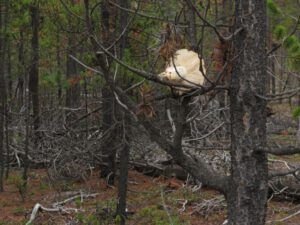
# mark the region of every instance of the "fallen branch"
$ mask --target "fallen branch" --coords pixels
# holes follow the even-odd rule
[[[298,211],[288,216],[278,220],[268,221],[267,220],[267,224],[269,224],[279,222],[283,222],[299,214],[300,214],[300,210],[298,210]]]
[[[33,221],[34,221],[37,216],[38,211],[40,210],[48,212],[64,212],[69,213],[71,211],[78,212],[79,210],[75,208],[63,208],[59,207],[53,208],[49,208],[45,207],[38,203],[34,205],[34,207],[31,214],[30,219],[26,224],[27,225],[31,225]]]
[[[99,195],[99,193],[89,194],[81,194],[83,193],[79,194],[64,200],[53,204],[53,207],[58,207],[70,202],[77,199],[77,198],[81,198],[81,202],[82,202],[84,198],[97,197],[95,196]]]
[[[64,208],[61,206],[72,201],[78,198],[81,198],[81,202],[82,202],[84,198],[94,197],[98,195],[99,195],[99,193],[89,194],[82,194],[82,193],[72,197],[59,202],[52,204],[53,208],[49,208],[45,207],[38,203],[35,205],[33,209],[31,214],[30,219],[26,224],[26,225],[30,225],[35,219],[37,216],[38,211],[40,210],[48,212],[61,212],[70,213],[70,211],[76,212],[77,213],[79,211],[83,211],[76,208]]]

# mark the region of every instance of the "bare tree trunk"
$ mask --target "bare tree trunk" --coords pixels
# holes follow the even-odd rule
[[[9,112],[11,106],[10,106],[12,99],[12,84],[11,63],[11,42],[8,36],[9,35],[6,35],[5,42],[7,46],[6,50],[7,52],[7,57],[6,76],[6,92],[5,117],[5,129],[6,149],[6,165],[5,178],[7,179],[9,175],[10,163],[10,146],[9,148],[10,142],[10,134],[13,132],[10,132],[8,128],[9,128],[10,119]],[[8,0],[6,0],[5,3],[6,13],[7,13],[5,17],[5,26],[6,24],[5,30],[6,30],[10,19],[9,16],[9,5]]]
[[[116,133],[113,132],[117,129],[113,128],[114,122],[113,118],[114,116],[114,98],[113,93],[107,84],[102,89],[102,104],[103,112],[102,125],[102,129],[105,134],[102,141],[101,148],[101,152],[103,156],[102,158],[102,162],[100,167],[101,171],[100,177],[103,178],[108,177],[108,181],[107,181],[109,185],[113,185],[114,184],[115,162],[115,158],[116,150],[114,147],[115,137]]]
[[[279,79],[278,92],[279,93],[283,92],[284,85],[283,83],[284,77],[284,73],[283,69],[284,65],[283,66],[284,60],[283,61],[284,55],[284,53],[282,48],[280,48],[279,51],[280,58],[279,58],[277,66],[277,70]],[[279,100],[279,104],[282,104],[284,100],[285,99],[280,98]]]
[[[5,30],[5,18],[7,13],[7,9],[5,5],[5,2],[2,1],[0,4],[0,64],[0,116],[0,192],[3,192],[4,188],[3,187],[4,169],[5,165],[4,152],[4,124],[5,116],[6,94],[6,90],[5,71],[5,44],[6,46],[5,39],[6,41],[5,35],[6,37]]]
[[[9,175],[10,167],[10,136],[11,132],[9,132],[9,122],[8,109],[8,105],[6,102],[5,113],[5,127],[6,133],[5,131],[6,143],[6,165],[5,178],[7,179]]]
[[[187,19],[189,24],[188,31],[190,42],[193,50],[196,51],[197,51],[198,47],[197,35],[196,24],[195,12],[193,8],[190,6],[188,6],[187,15]],[[192,3],[195,4],[195,0],[192,0]]]
[[[125,224],[126,212],[126,203],[127,189],[128,173],[128,169],[130,153],[130,147],[128,141],[128,134],[123,135],[126,136],[126,140],[124,140],[124,145],[121,151],[120,160],[121,158],[120,165],[120,174],[118,192],[118,201],[116,213],[118,215],[121,217],[121,223],[119,224],[123,225]],[[125,120],[129,119],[128,118],[128,116],[125,116]],[[125,123],[127,128],[128,128],[126,120]],[[127,134],[128,130],[126,129],[125,129]]]
[[[61,52],[60,46],[61,45],[57,44],[56,53],[57,70],[57,71],[59,74],[57,88],[57,93],[59,104],[59,105],[61,104],[62,92],[62,84],[60,70],[61,72],[61,59],[60,50]],[[57,43],[60,43],[60,37],[59,33],[57,33],[56,38]]]
[[[120,174],[118,188],[118,202],[117,207],[116,214],[120,216],[121,220],[120,224],[125,225],[126,211],[126,205],[127,187],[128,175],[130,152],[129,138],[130,128],[130,116],[127,112],[123,112],[123,132],[126,132],[122,135],[119,131],[120,136],[124,137],[123,144],[121,151],[120,160],[121,158],[120,167]],[[125,10],[120,10],[119,17],[120,30],[119,33],[121,34],[126,27],[128,19],[128,14]],[[120,41],[118,57],[122,60],[127,43],[127,37],[126,32]],[[119,0],[118,4],[124,8],[129,8],[129,0]],[[123,85],[127,85],[125,84],[128,83],[128,77],[126,76],[126,72],[124,72],[122,81],[124,81]],[[117,115],[121,114],[121,110],[119,105],[116,105]]]
[[[73,108],[79,107],[80,105],[80,89],[79,84],[76,80],[76,76],[78,76],[77,71],[77,64],[73,59],[69,57],[69,54],[74,55],[76,55],[76,52],[74,50],[76,42],[75,42],[74,38],[74,34],[68,34],[68,45],[67,49],[66,70],[66,77],[70,84],[66,92],[66,107]],[[73,116],[69,117],[72,121],[71,117]]]
[[[229,224],[233,225],[261,225],[265,224],[268,186],[268,177],[267,156],[262,150],[266,145],[266,101],[261,98],[257,97],[257,94],[264,96],[266,94],[267,70],[266,43],[266,6],[265,1],[258,0],[246,1],[242,1],[236,0],[236,28],[240,27],[244,27],[244,31],[235,37],[234,44],[235,54],[238,56],[235,62],[232,76],[230,92],[231,112],[231,144],[232,142],[231,156],[232,163],[230,188],[227,194]],[[244,118],[248,118],[247,125],[243,124]]]
[[[28,173],[29,167],[29,137],[30,119],[30,96],[27,96],[27,94],[25,94],[25,111],[24,115],[25,121],[25,133],[24,150],[24,154],[25,152],[23,159],[24,161],[22,179],[23,179],[23,183],[19,190],[21,195],[22,201],[24,201],[27,188]]]
[[[35,135],[37,135],[37,131],[40,125],[39,106],[39,22],[40,24],[39,10],[38,5],[31,5],[30,8],[31,21],[32,31],[32,37],[31,42],[32,52],[30,69],[29,78],[29,85],[28,83],[29,90],[29,94],[32,102],[33,118],[33,125],[35,133]]]
[[[7,64],[6,71],[7,77],[6,75],[7,83],[7,96],[9,100],[10,102],[12,98],[12,90],[13,84],[12,71],[11,49],[11,41],[9,40],[7,40]]]
[[[79,77],[78,71],[77,64],[73,59],[68,56],[72,55],[76,56],[77,51],[76,44],[76,35],[73,33],[68,33],[67,36],[66,67],[66,77],[70,85],[67,89],[66,92],[66,107],[69,108],[78,108],[80,105],[80,85],[77,78]],[[74,119],[74,112],[70,111],[71,112],[67,111],[68,116],[66,117],[66,121],[67,123],[71,123]],[[73,17],[69,14],[68,23],[71,30],[76,28],[77,24],[73,26],[73,20],[72,22]],[[72,0],[71,3],[72,5],[77,4],[78,1]]]
[[[109,185],[113,185],[114,183],[115,169],[116,145],[115,141],[118,135],[118,128],[115,123],[116,113],[117,112],[115,98],[113,92],[107,83],[106,83],[102,89],[103,114],[102,127],[103,133],[107,133],[101,146],[101,151],[103,155],[103,161],[101,167],[100,165],[101,172],[100,176],[103,178],[108,177],[107,181]],[[104,1],[101,8],[101,13],[102,21],[101,25],[102,31],[102,38],[105,46],[109,46],[112,42],[114,38],[116,29],[116,18],[117,14],[116,12],[116,8],[108,3],[108,1]],[[107,74],[107,76],[111,76],[110,75],[109,67],[104,70]]]
[[[277,76],[276,71],[275,58],[275,54],[273,54],[271,58],[271,60],[270,64],[272,76],[271,77],[271,94],[276,94],[276,74]],[[272,44],[272,48],[276,47],[275,46],[275,44]]]
[[[20,38],[18,46],[18,83],[16,88],[15,95],[17,96],[18,102],[18,107],[22,107],[24,103],[24,88],[25,70],[25,66],[24,47],[24,28],[22,27],[20,27],[20,31],[19,32]]]

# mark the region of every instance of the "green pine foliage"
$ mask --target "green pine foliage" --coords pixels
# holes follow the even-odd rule
[[[291,0],[284,1],[274,0],[267,0],[267,4],[269,15],[270,22],[271,26],[272,33],[275,40],[282,44],[283,48],[284,48],[287,55],[286,65],[287,67],[296,71],[300,70],[300,42],[297,31],[291,34],[294,29],[297,22],[296,18],[299,13],[298,7],[295,7],[295,2]]]
[[[299,40],[298,39],[295,35],[290,35],[292,36],[288,36],[284,41],[283,44],[286,49],[290,50],[294,46],[298,44],[299,44]]]
[[[276,26],[273,32],[277,40],[279,40],[283,39],[286,34],[286,27],[280,24]]]
[[[270,12],[275,15],[276,15],[280,14],[280,10],[276,3],[275,4],[273,0],[267,0],[267,7]]]
[[[292,115],[294,119],[298,118],[300,115],[300,106],[299,106],[295,108],[294,108],[292,112]]]
[[[290,51],[292,54],[296,54],[300,52],[300,44],[299,40],[291,46]]]

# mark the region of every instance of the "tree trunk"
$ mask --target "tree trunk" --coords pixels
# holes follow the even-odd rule
[[[76,37],[75,33],[68,33],[67,36],[67,41],[66,62],[66,77],[70,85],[71,86],[67,88],[66,93],[66,107],[69,108],[78,108],[80,105],[80,87],[78,77],[79,76],[78,71],[77,64],[73,59],[68,56],[72,55],[76,56]],[[67,124],[72,122],[75,118],[74,112],[70,111],[67,111],[68,116],[66,116],[66,120]],[[77,25],[73,25],[73,20],[72,22],[73,17],[69,14],[68,23],[70,28],[74,30]],[[72,5],[77,4],[78,1],[72,0],[71,3]]]
[[[118,188],[118,201],[116,213],[118,215],[121,217],[120,225],[125,225],[126,211],[126,204],[127,188],[129,159],[130,157],[129,132],[130,134],[130,116],[127,112],[123,112],[123,129],[124,133],[118,132],[123,137],[123,147],[121,150],[120,160],[121,158],[120,167],[120,174]],[[126,27],[128,19],[128,14],[125,10],[120,10],[119,15],[119,19],[120,29],[119,33],[121,34]],[[120,40],[118,57],[122,60],[127,43],[127,35],[125,34]],[[124,8],[129,8],[129,0],[118,0],[118,4]],[[120,75],[123,76],[123,85],[130,84],[128,81],[128,77],[126,76],[126,71]],[[121,110],[119,105],[116,105],[117,115],[121,114]]]
[[[78,76],[77,71],[77,64],[73,59],[69,57],[69,54],[74,55],[76,55],[76,52],[74,51],[75,45],[74,34],[68,34],[68,45],[67,49],[66,70],[66,75],[67,79],[70,84],[66,92],[66,107],[69,108],[75,108],[80,106],[80,88],[79,84],[76,80],[76,76]],[[72,116],[68,117],[70,119],[70,123],[72,120]]]
[[[108,84],[105,84],[103,88],[102,89],[102,106],[103,110],[102,129],[105,134],[102,141],[101,148],[101,152],[103,156],[102,158],[102,162],[100,166],[101,173],[100,176],[102,178],[108,177],[107,181],[109,185],[114,185],[115,161],[116,150],[114,147],[115,137],[116,133],[114,131],[117,129],[112,129],[114,123],[113,119],[114,115],[114,106],[115,104],[114,97],[113,93]]]
[[[57,93],[59,105],[61,105],[62,92],[62,88],[61,71],[61,59],[62,61],[60,53],[61,52],[60,45],[61,44],[57,44],[56,47],[56,57],[57,69],[58,77],[59,75],[57,82],[58,82],[57,85]],[[60,37],[59,33],[57,33],[56,38],[57,43],[60,43]]]
[[[29,94],[32,102],[33,118],[33,125],[35,133],[35,135],[37,135],[37,131],[39,127],[40,123],[39,114],[39,22],[40,24],[39,10],[37,5],[31,5],[30,8],[31,21],[32,31],[32,37],[31,42],[32,52],[30,69],[29,78]]]
[[[275,95],[276,93],[276,74],[277,76],[276,72],[275,57],[276,57],[275,54],[273,54],[270,60],[271,60],[270,64],[271,69],[270,69],[272,74],[271,79],[271,94]],[[275,46],[275,44],[272,44],[272,48],[276,47]]]
[[[7,77],[6,75],[7,83],[7,96],[9,100],[10,103],[12,99],[13,77],[12,76],[12,65],[11,48],[11,42],[9,38],[7,41],[6,39],[7,45],[7,64],[6,71]]]
[[[277,71],[279,80],[278,89],[278,93],[284,92],[284,63],[284,59],[282,59],[286,56],[284,56],[284,52],[282,48],[280,48],[279,51],[279,57],[277,65]],[[285,99],[280,98],[278,102],[280,103],[278,104],[282,104],[284,100]]]
[[[18,46],[18,83],[16,88],[15,95],[17,96],[18,102],[18,107],[20,108],[23,106],[24,102],[24,88],[25,70],[25,66],[24,47],[24,28],[22,27],[20,27],[20,31],[19,32],[20,38]]]
[[[189,24],[188,31],[190,41],[192,49],[195,51],[197,51],[198,47],[197,35],[196,24],[195,12],[193,8],[190,6],[188,6],[187,15],[187,20]],[[192,3],[195,4],[195,0],[192,0]]]
[[[107,82],[102,89],[103,114],[102,127],[103,133],[107,133],[101,146],[101,151],[103,155],[103,162],[100,168],[101,172],[100,176],[103,178],[108,177],[107,181],[110,186],[114,184],[115,165],[116,149],[116,145],[115,141],[118,135],[118,128],[115,124],[114,118],[116,118],[116,105],[115,98],[113,92]],[[116,8],[110,4],[105,0],[101,7],[101,13],[102,21],[101,25],[102,33],[102,41],[107,48],[113,41],[115,36],[116,26]],[[110,76],[109,65],[105,70],[108,76]],[[110,59],[108,64],[111,65],[111,59]],[[110,50],[113,51],[113,49]]]
[[[232,147],[231,152],[232,162],[230,187],[227,194],[229,224],[233,225],[261,225],[265,224],[268,187],[268,178],[267,155],[261,151],[266,145],[266,101],[261,98],[257,97],[257,94],[265,96],[266,92],[267,72],[266,41],[266,2],[261,0],[243,1],[235,0],[236,8],[236,28],[244,26],[244,30],[234,38],[234,50],[237,57],[234,63],[230,92],[231,112],[231,139]],[[246,124],[243,123],[246,119]]]
[[[4,170],[5,165],[4,152],[4,123],[5,115],[6,95],[6,91],[5,70],[5,47],[6,45],[5,40],[6,42],[5,33],[5,18],[7,15],[7,9],[5,5],[5,2],[2,1],[0,4],[0,64],[0,116],[0,193],[4,190],[3,186]]]
[[[121,151],[120,160],[121,158],[120,165],[120,174],[118,192],[118,202],[117,207],[116,214],[120,216],[121,221],[120,224],[123,225],[125,224],[126,212],[126,203],[127,189],[128,173],[128,169],[130,153],[130,147],[128,141],[129,140],[124,140],[124,146],[122,150]],[[124,119],[128,119],[128,115],[124,117],[127,117],[127,118]],[[124,136],[128,136],[126,133]],[[126,121],[125,124],[127,124]]]
[[[5,26],[5,39],[7,55],[7,64],[5,73],[6,73],[5,79],[6,85],[6,89],[4,89],[4,91],[6,90],[4,98],[5,96],[5,104],[5,122],[4,127],[5,125],[6,153],[6,165],[5,178],[7,179],[9,175],[10,163],[10,149],[9,145],[10,139],[10,134],[13,133],[8,130],[11,119],[9,115],[9,112],[12,99],[12,89],[13,81],[11,67],[11,40],[7,34],[7,30],[9,23],[10,19],[9,14],[10,16],[9,4],[8,0],[5,0],[5,8],[6,12],[4,20]]]

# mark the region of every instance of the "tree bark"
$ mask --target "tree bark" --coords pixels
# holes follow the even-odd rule
[[[74,55],[76,55],[75,49],[74,51],[75,45],[74,34],[68,34],[68,41],[66,65],[66,75],[67,79],[71,86],[67,88],[66,95],[66,107],[69,108],[75,108],[80,106],[80,88],[79,84],[76,80],[77,72],[77,64],[73,59],[69,57],[69,54]],[[72,119],[72,116],[69,117],[71,123]]]
[[[59,75],[57,82],[58,82],[57,85],[57,93],[59,104],[60,105],[61,105],[62,93],[62,88],[61,71],[61,56],[60,52],[61,52],[60,44],[57,44],[56,47],[56,57],[57,69],[58,77]],[[59,33],[57,33],[56,38],[57,43],[60,43],[60,37]]]
[[[122,150],[121,151],[120,160],[121,158],[120,165],[120,174],[118,192],[118,202],[117,207],[116,214],[120,216],[121,222],[120,224],[123,225],[125,224],[126,212],[126,201],[127,191],[128,173],[128,169],[130,153],[130,147],[128,141],[129,140],[124,140],[124,145]],[[125,134],[126,138],[129,134]],[[125,124],[127,124],[126,121]]]
[[[113,119],[116,118],[117,112],[116,106],[115,97],[108,83],[105,83],[102,89],[103,115],[102,125],[103,123],[102,129],[103,133],[107,133],[101,146],[101,151],[103,155],[103,162],[100,168],[101,172],[100,177],[108,177],[107,181],[109,185],[114,185],[115,165],[116,149],[116,145],[115,141],[118,135],[118,126],[117,128],[115,122],[118,122]],[[101,25],[102,31],[102,41],[107,48],[113,41],[115,36],[116,26],[116,8],[110,5],[108,1],[104,1],[101,7],[101,13],[102,21]],[[111,60],[110,58],[107,68],[102,68],[106,75],[106,76],[110,76],[110,70]]]
[[[187,19],[189,24],[188,31],[190,41],[192,49],[195,51],[199,50],[198,49],[197,33],[196,24],[195,12],[193,8],[190,6],[188,6],[187,15]],[[192,3],[195,4],[195,0],[192,0]]]
[[[243,1],[235,0],[235,13],[236,19],[235,28],[244,27],[244,31],[238,34],[234,39],[233,43],[236,56],[238,56],[234,64],[230,90],[231,132],[231,158],[232,162],[230,187],[227,193],[228,211],[229,224],[234,225],[261,225],[265,224],[266,211],[267,207],[268,178],[267,155],[262,150],[266,145],[266,101],[261,98],[257,97],[257,94],[264,96],[266,93],[267,71],[266,42],[266,1],[256,0]],[[246,125],[243,123],[247,119]]]
[[[19,33],[20,37],[20,38],[18,46],[18,83],[16,88],[15,95],[17,96],[18,102],[18,107],[22,107],[24,103],[24,80],[26,75],[25,74],[25,66],[24,47],[24,29],[21,25]]]
[[[67,36],[67,41],[66,62],[66,77],[70,85],[67,89],[66,92],[66,107],[69,108],[78,108],[80,105],[80,86],[77,78],[79,77],[78,71],[77,64],[73,59],[68,56],[72,55],[76,56],[76,34],[74,33],[68,33]],[[67,111],[68,115],[67,117],[66,115],[66,120],[67,124],[72,123],[72,120],[73,122],[75,118],[74,112],[70,111]],[[73,25],[73,21],[71,20],[75,17],[73,17],[70,14],[68,20],[69,27],[74,30],[76,26]],[[78,1],[72,0],[71,5],[78,4]]]
[[[9,109],[11,104],[12,98],[12,87],[13,83],[11,67],[11,40],[7,34],[7,28],[9,24],[10,19],[9,14],[10,16],[9,1],[5,0],[5,8],[6,12],[4,20],[5,26],[5,39],[6,47],[5,51],[7,51],[7,56],[6,54],[7,60],[7,65],[5,68],[5,79],[4,81],[6,86],[4,90],[5,92],[5,116],[5,125],[4,123],[5,128],[6,158],[6,165],[5,178],[7,179],[9,175],[10,163],[10,155],[9,157],[10,151],[9,143],[10,141],[10,135],[11,133],[8,128],[9,128],[9,124],[11,120],[10,116],[9,115]]]
[[[31,21],[32,31],[31,48],[32,46],[31,52],[32,50],[31,61],[29,76],[29,94],[32,102],[33,118],[33,125],[35,133],[35,135],[37,135],[37,131],[39,127],[40,123],[39,113],[39,22],[40,24],[39,10],[38,5],[31,5],[30,8]]]
[[[100,149],[102,154],[102,161],[100,167],[100,177],[103,178],[108,177],[107,181],[109,185],[114,185],[115,164],[115,160],[116,150],[114,147],[115,137],[116,133],[114,131],[117,129],[113,128],[114,122],[113,118],[114,116],[114,108],[115,102],[113,93],[107,83],[102,89],[102,105],[103,111],[102,126],[102,130],[105,136],[103,136],[101,145]]]
[[[3,0],[0,4],[0,64],[0,116],[0,193],[4,190],[3,186],[4,170],[5,165],[4,152],[4,128],[5,124],[4,122],[5,118],[5,114],[6,96],[6,91],[5,70],[5,48],[6,44],[5,42],[6,40],[5,35],[6,37],[5,28],[6,24],[5,23],[5,18],[7,15],[7,9],[4,1]]]
[[[118,132],[120,136],[124,137],[123,140],[123,146],[121,150],[120,161],[121,159],[120,166],[120,172],[118,188],[118,202],[116,212],[121,218],[120,225],[125,225],[126,213],[126,203],[127,189],[128,175],[130,152],[130,141],[129,137],[130,133],[130,114],[127,112],[123,112],[123,129],[122,129],[124,133]],[[128,13],[123,10],[119,10],[119,20],[120,28],[119,32],[121,35],[126,27],[128,19]],[[118,55],[118,56],[122,61],[127,42],[127,32],[125,32],[120,41]],[[119,5],[124,8],[129,8],[129,0],[118,0]],[[129,84],[127,75],[126,77],[126,72],[121,74],[123,83],[123,85]],[[121,114],[120,106],[116,104],[117,115]],[[120,82],[120,78],[118,81]]]

